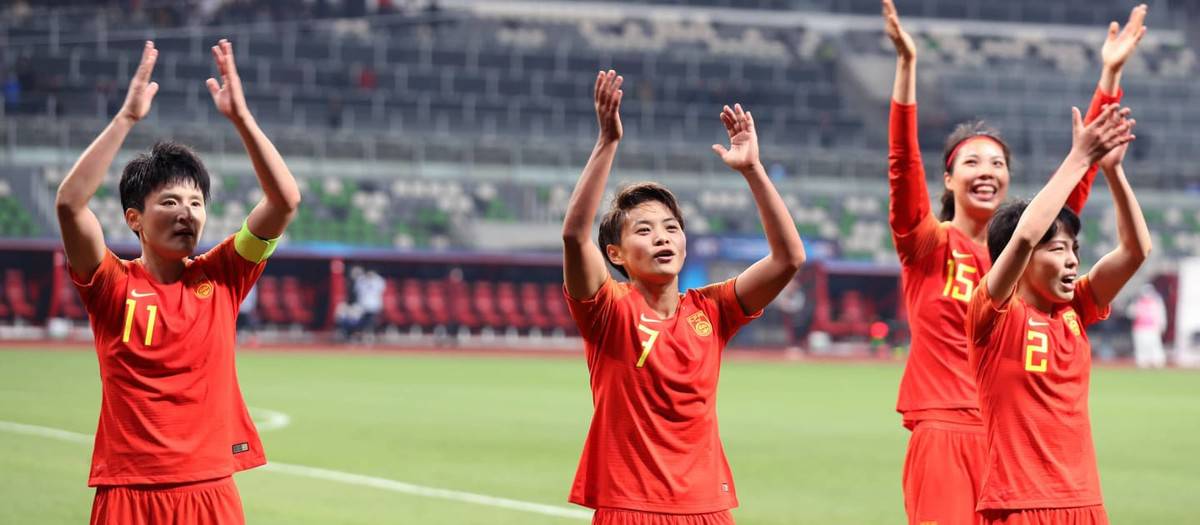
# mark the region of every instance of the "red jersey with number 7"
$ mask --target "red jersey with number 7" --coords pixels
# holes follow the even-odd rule
[[[722,350],[740,327],[762,313],[744,314],[734,292],[734,279],[683,293],[675,317],[661,320],[634,287],[608,278],[592,298],[580,301],[567,296],[568,306],[584,340],[594,406],[594,413],[570,496],[573,503],[593,508],[603,507],[662,513],[691,514],[715,512],[737,507],[736,491],[718,432],[716,398]]]
[[[980,404],[986,429],[987,463],[979,495],[978,510],[1082,507],[1103,504],[1090,423],[1088,397],[1092,354],[1085,327],[1108,317],[1111,308],[1097,304],[1088,276],[1078,280],[1072,302],[1056,305],[1048,314],[1035,308],[1014,295],[996,306],[988,293],[986,275],[976,290],[969,305],[966,332],[970,342],[970,365],[979,384]]]
[[[263,448],[243,400],[236,377],[234,353],[236,332],[235,323],[240,303],[264,269],[266,262],[254,263],[237,254],[232,235],[205,254],[189,260],[180,280],[170,284],[157,283],[139,261],[121,260],[109,250],[90,280],[71,275],[89,314],[99,362],[102,388],[102,402],[88,486],[173,483],[213,479],[265,464]]]

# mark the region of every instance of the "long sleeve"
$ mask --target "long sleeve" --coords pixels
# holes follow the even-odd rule
[[[921,156],[917,128],[917,104],[902,104],[892,101],[890,110],[889,129],[888,179],[889,183],[889,223],[894,234],[901,236],[913,231],[925,217],[931,213],[930,203]]]
[[[1099,170],[1098,165],[1091,165],[1081,181],[1073,190],[1065,205],[1078,214],[1082,211],[1090,194],[1092,185]],[[1084,119],[1085,124],[1091,123],[1099,114],[1104,106],[1120,102],[1123,96],[1123,90],[1119,88],[1115,94],[1108,94],[1097,86]]]

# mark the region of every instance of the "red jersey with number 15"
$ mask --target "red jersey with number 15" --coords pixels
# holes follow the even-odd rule
[[[169,284],[157,283],[139,261],[121,260],[109,250],[89,281],[72,275],[89,315],[98,357],[103,393],[89,482],[89,486],[172,483],[213,479],[265,464],[263,448],[243,400],[236,377],[234,353],[236,316],[241,302],[265,267],[265,262],[255,264],[238,255],[232,235],[205,254],[189,261],[179,281]]]
[[[584,340],[594,405],[594,414],[570,497],[572,503],[594,508],[604,507],[663,513],[694,514],[715,512],[737,507],[736,491],[718,432],[716,398],[722,350],[738,329],[762,312],[745,315],[734,293],[734,279],[684,293],[674,317],[661,320],[632,285],[607,279],[592,299],[580,301],[567,296],[569,308]]]
[[[899,389],[897,411],[903,414],[905,426],[911,428],[919,420],[937,420],[980,425],[977,390],[972,372],[968,366],[967,339],[963,330],[968,302],[983,275],[990,269],[991,261],[985,246],[975,242],[948,222],[939,222],[932,213],[918,137],[917,105],[896,103],[891,101],[889,131],[889,223],[901,266],[902,290],[911,332],[911,349]],[[1077,212],[1082,211],[1098,169],[1093,165],[1068,198],[1067,206]],[[1108,94],[1097,87],[1084,121],[1093,121],[1105,105],[1118,102],[1124,93]]]

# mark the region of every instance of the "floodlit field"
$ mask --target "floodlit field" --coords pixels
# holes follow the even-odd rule
[[[342,353],[334,350],[318,353],[247,352],[240,355],[240,378],[248,403],[265,423],[262,437],[273,466],[236,475],[250,524],[300,523],[542,524],[585,523],[587,514],[565,502],[590,416],[590,397],[583,359],[558,357],[483,357],[397,353]],[[900,365],[774,363],[730,360],[723,370],[720,407],[723,435],[743,506],[734,513],[740,524],[893,524],[903,522],[900,471],[907,436],[892,410]],[[88,350],[7,349],[0,352],[0,524],[86,523],[92,491],[85,486],[91,447],[86,436],[95,431],[100,395],[96,361]],[[1198,523],[1200,515],[1200,373],[1099,369],[1093,376],[1092,411],[1105,497],[1114,523]]]

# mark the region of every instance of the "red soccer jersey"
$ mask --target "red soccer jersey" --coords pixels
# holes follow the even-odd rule
[[[1043,313],[1014,295],[998,308],[994,306],[986,288],[986,276],[974,292],[968,312],[967,334],[970,341],[970,364],[979,385],[981,407],[986,429],[987,467],[979,497],[978,510],[1080,507],[1103,504],[1087,405],[1092,353],[1085,327],[1108,317],[1110,307],[1097,304],[1087,276],[1078,281],[1072,302],[1056,306],[1050,314]]]
[[[736,491],[718,432],[716,398],[722,349],[740,327],[762,312],[745,316],[734,293],[734,280],[686,291],[673,318],[660,320],[633,286],[608,279],[591,299],[580,301],[567,296],[568,305],[584,340],[594,405],[594,414],[570,496],[573,503],[593,508],[605,507],[654,512],[684,514],[710,513],[737,507]]]
[[[932,213],[917,133],[917,106],[892,102],[890,112],[889,151],[890,227],[901,264],[902,289],[911,333],[910,353],[900,385],[897,408],[909,428],[917,421],[927,419],[979,424],[977,393],[973,373],[967,366],[967,342],[963,329],[968,302],[980,279],[990,268],[991,262],[985,246],[978,244],[948,223],[939,223]],[[1093,165],[1069,198],[1067,205],[1077,212],[1082,211],[1097,171]],[[1085,119],[1089,123],[1098,115],[1104,105],[1119,102],[1123,92],[1110,95],[1097,88]]]
[[[254,264],[237,254],[232,235],[211,250],[189,262],[179,281],[167,285],[156,282],[139,261],[125,261],[108,252],[89,282],[72,275],[89,314],[97,352],[102,383],[102,403],[88,486],[171,483],[213,479],[265,464],[262,445],[244,403],[237,381],[234,355],[236,318],[240,303],[263,270],[265,263]]]

